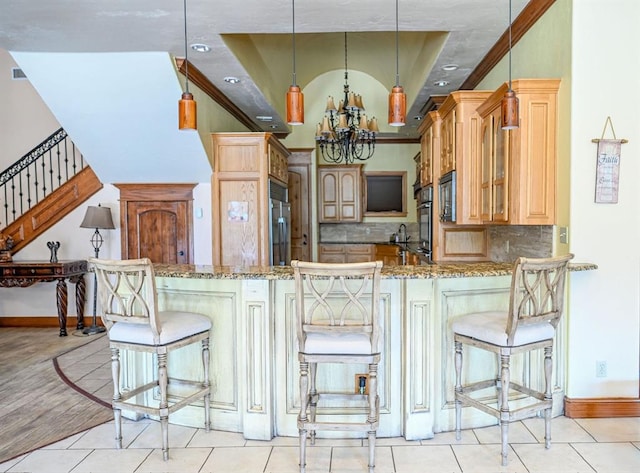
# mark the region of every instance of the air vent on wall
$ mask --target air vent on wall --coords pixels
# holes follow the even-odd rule
[[[13,69],[12,67],[12,80],[26,80],[27,78],[26,74],[24,72],[21,68],[14,67]]]

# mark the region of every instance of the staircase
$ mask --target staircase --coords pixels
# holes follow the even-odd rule
[[[82,155],[77,149],[64,130],[60,128],[0,174],[0,231],[5,238],[10,237],[13,241],[12,253],[14,254],[61,220],[104,186],[84,160]]]

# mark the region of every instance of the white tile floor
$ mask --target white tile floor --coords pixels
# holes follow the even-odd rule
[[[534,473],[568,472],[575,473],[619,473],[640,471],[640,418],[598,419],[572,419],[561,417],[552,420],[553,444],[547,451],[541,439],[543,427],[541,418],[513,424],[508,467],[500,467],[499,427],[465,430],[461,441],[457,442],[451,432],[436,434],[435,439],[410,442],[400,438],[379,438],[376,456],[376,473],[452,472],[475,473],[485,472]],[[111,472],[124,473],[165,472],[188,473],[277,473],[298,472],[297,439],[278,437],[269,442],[245,440],[241,434],[217,431],[207,433],[203,430],[175,425],[170,426],[170,461],[162,461],[159,423],[151,420],[143,420],[138,422],[126,421],[123,425],[123,450],[112,449],[114,430],[112,421],[0,465],[0,472],[43,473],[88,473]],[[366,472],[367,452],[366,441],[318,439],[316,446],[308,448],[307,472],[311,473],[326,472],[338,473]]]
[[[378,438],[376,454],[376,473],[479,473],[483,472],[534,473],[611,473],[640,472],[640,418],[594,419],[573,419],[559,417],[552,420],[552,447],[547,451],[544,446],[543,420],[538,418],[512,424],[509,437],[511,450],[507,467],[500,467],[500,441],[499,426],[464,430],[461,441],[456,441],[453,432],[439,433],[431,440],[407,441],[402,438]],[[184,427],[172,424],[169,429],[170,460],[165,463],[162,459],[159,422],[143,420],[138,422],[126,421],[123,426],[123,450],[113,448],[114,427],[112,421],[0,465],[0,472],[41,473],[142,473],[146,472],[207,473],[286,473],[299,471],[297,438],[278,437],[269,442],[245,440],[241,434]],[[367,471],[367,456],[366,441],[318,439],[315,446],[308,448],[307,473],[350,473]],[[86,349],[93,349],[93,353],[73,352],[58,361],[67,376],[89,391],[105,399],[111,395],[108,353],[98,351],[92,342]]]

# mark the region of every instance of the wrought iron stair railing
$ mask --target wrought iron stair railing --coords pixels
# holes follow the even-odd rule
[[[81,154],[64,129],[60,128],[0,174],[0,230],[7,227],[79,173],[87,166]]]

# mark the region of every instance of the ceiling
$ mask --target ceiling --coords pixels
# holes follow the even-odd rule
[[[285,122],[284,96],[292,80],[292,0],[237,0],[225,2],[210,0],[187,0],[187,44],[204,43],[212,49],[202,54],[189,49],[188,60],[262,130],[283,133],[290,131]],[[175,57],[185,57],[183,0],[2,0],[0,20],[0,48],[17,52],[166,52]],[[459,88],[465,80],[508,27],[509,0],[399,0],[398,29],[398,62],[400,83],[407,93],[409,125],[396,131],[407,136],[417,133],[411,120],[420,115],[430,95],[442,95]],[[345,61],[344,32],[347,32],[348,70],[360,71],[390,90],[396,81],[395,4],[394,0],[296,0],[295,5],[296,82],[303,89],[319,77],[331,71],[344,71]],[[516,18],[529,0],[512,0],[512,19]],[[223,80],[230,75],[239,78],[240,82],[232,85]],[[449,63],[458,65],[458,70],[446,71],[441,68]],[[441,79],[449,82],[443,88],[433,84]],[[273,116],[271,121],[261,122],[257,116]],[[305,102],[327,99],[305,96]],[[385,110],[377,112],[379,117],[387,114]],[[341,84],[336,84],[335,91],[341,91]]]

